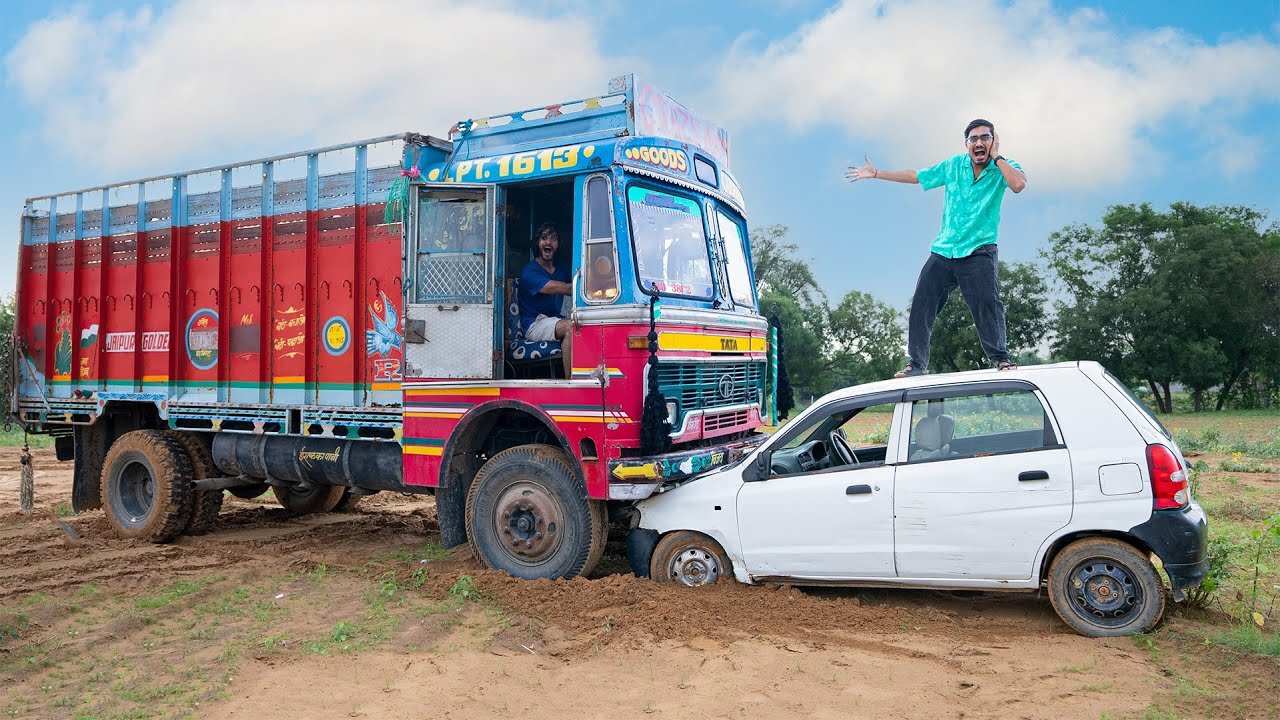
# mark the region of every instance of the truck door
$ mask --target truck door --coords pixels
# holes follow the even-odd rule
[[[405,332],[406,348],[406,377],[435,378],[491,379],[498,376],[500,357],[496,352],[494,287],[497,227],[496,210],[499,190],[495,185],[425,184],[415,188],[416,195],[410,209],[407,251],[412,281],[408,291]]]

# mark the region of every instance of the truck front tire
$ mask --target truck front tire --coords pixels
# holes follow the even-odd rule
[[[125,434],[114,442],[104,460],[101,485],[102,503],[109,524],[119,537],[161,543],[172,541],[187,527],[192,512],[193,490],[192,468],[186,452],[176,439],[161,431],[139,430]]]
[[[601,556],[607,535],[607,517],[603,502],[587,499],[567,457],[557,448],[541,445],[522,445],[499,452],[485,463],[472,481],[467,498],[465,516],[467,536],[475,554],[485,565],[523,579],[570,578],[589,573]]]

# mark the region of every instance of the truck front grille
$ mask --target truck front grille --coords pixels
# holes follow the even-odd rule
[[[705,363],[688,362],[683,363],[658,363],[657,368],[659,386],[667,400],[678,400],[681,413],[758,402],[758,392],[764,387],[764,362]]]

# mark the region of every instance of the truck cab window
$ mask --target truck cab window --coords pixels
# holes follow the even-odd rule
[[[730,294],[735,304],[747,307],[754,307],[754,287],[747,261],[744,235],[739,222],[722,211],[716,210],[718,232],[724,247],[725,258]]]
[[[691,199],[644,187],[632,185],[627,193],[637,270],[641,285],[646,292],[708,299],[714,295],[709,247],[699,204]]]
[[[583,290],[587,301],[593,303],[607,303],[615,301],[619,295],[618,284],[617,255],[615,242],[609,179],[603,176],[595,176],[588,179],[585,188],[584,244],[585,248],[583,265],[585,278]]]
[[[416,267],[416,302],[477,302],[484,300],[487,275],[485,252],[489,231],[484,191],[460,189],[423,191],[420,195],[417,211],[418,238]]]

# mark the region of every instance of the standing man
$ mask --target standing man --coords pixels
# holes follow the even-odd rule
[[[931,331],[951,292],[958,286],[970,310],[985,354],[999,370],[1017,369],[1007,350],[1004,306],[999,298],[997,239],[1001,205],[1006,187],[1019,194],[1026,186],[1026,177],[1018,164],[999,154],[999,138],[992,122],[978,118],[969,123],[964,132],[966,151],[923,170],[879,170],[865,158],[865,166],[849,168],[845,176],[852,182],[868,179],[920,184],[925,191],[945,185],[945,201],[941,228],[919,277],[910,308],[908,339],[909,363],[893,377],[917,376],[927,372]]]
[[[561,341],[562,359],[566,379],[572,379],[571,346],[571,321],[562,315],[565,298],[573,293],[569,267],[555,265],[555,258],[559,245],[558,231],[554,223],[544,222],[534,232],[535,256],[522,271],[517,295],[521,325],[527,340],[537,342]]]

